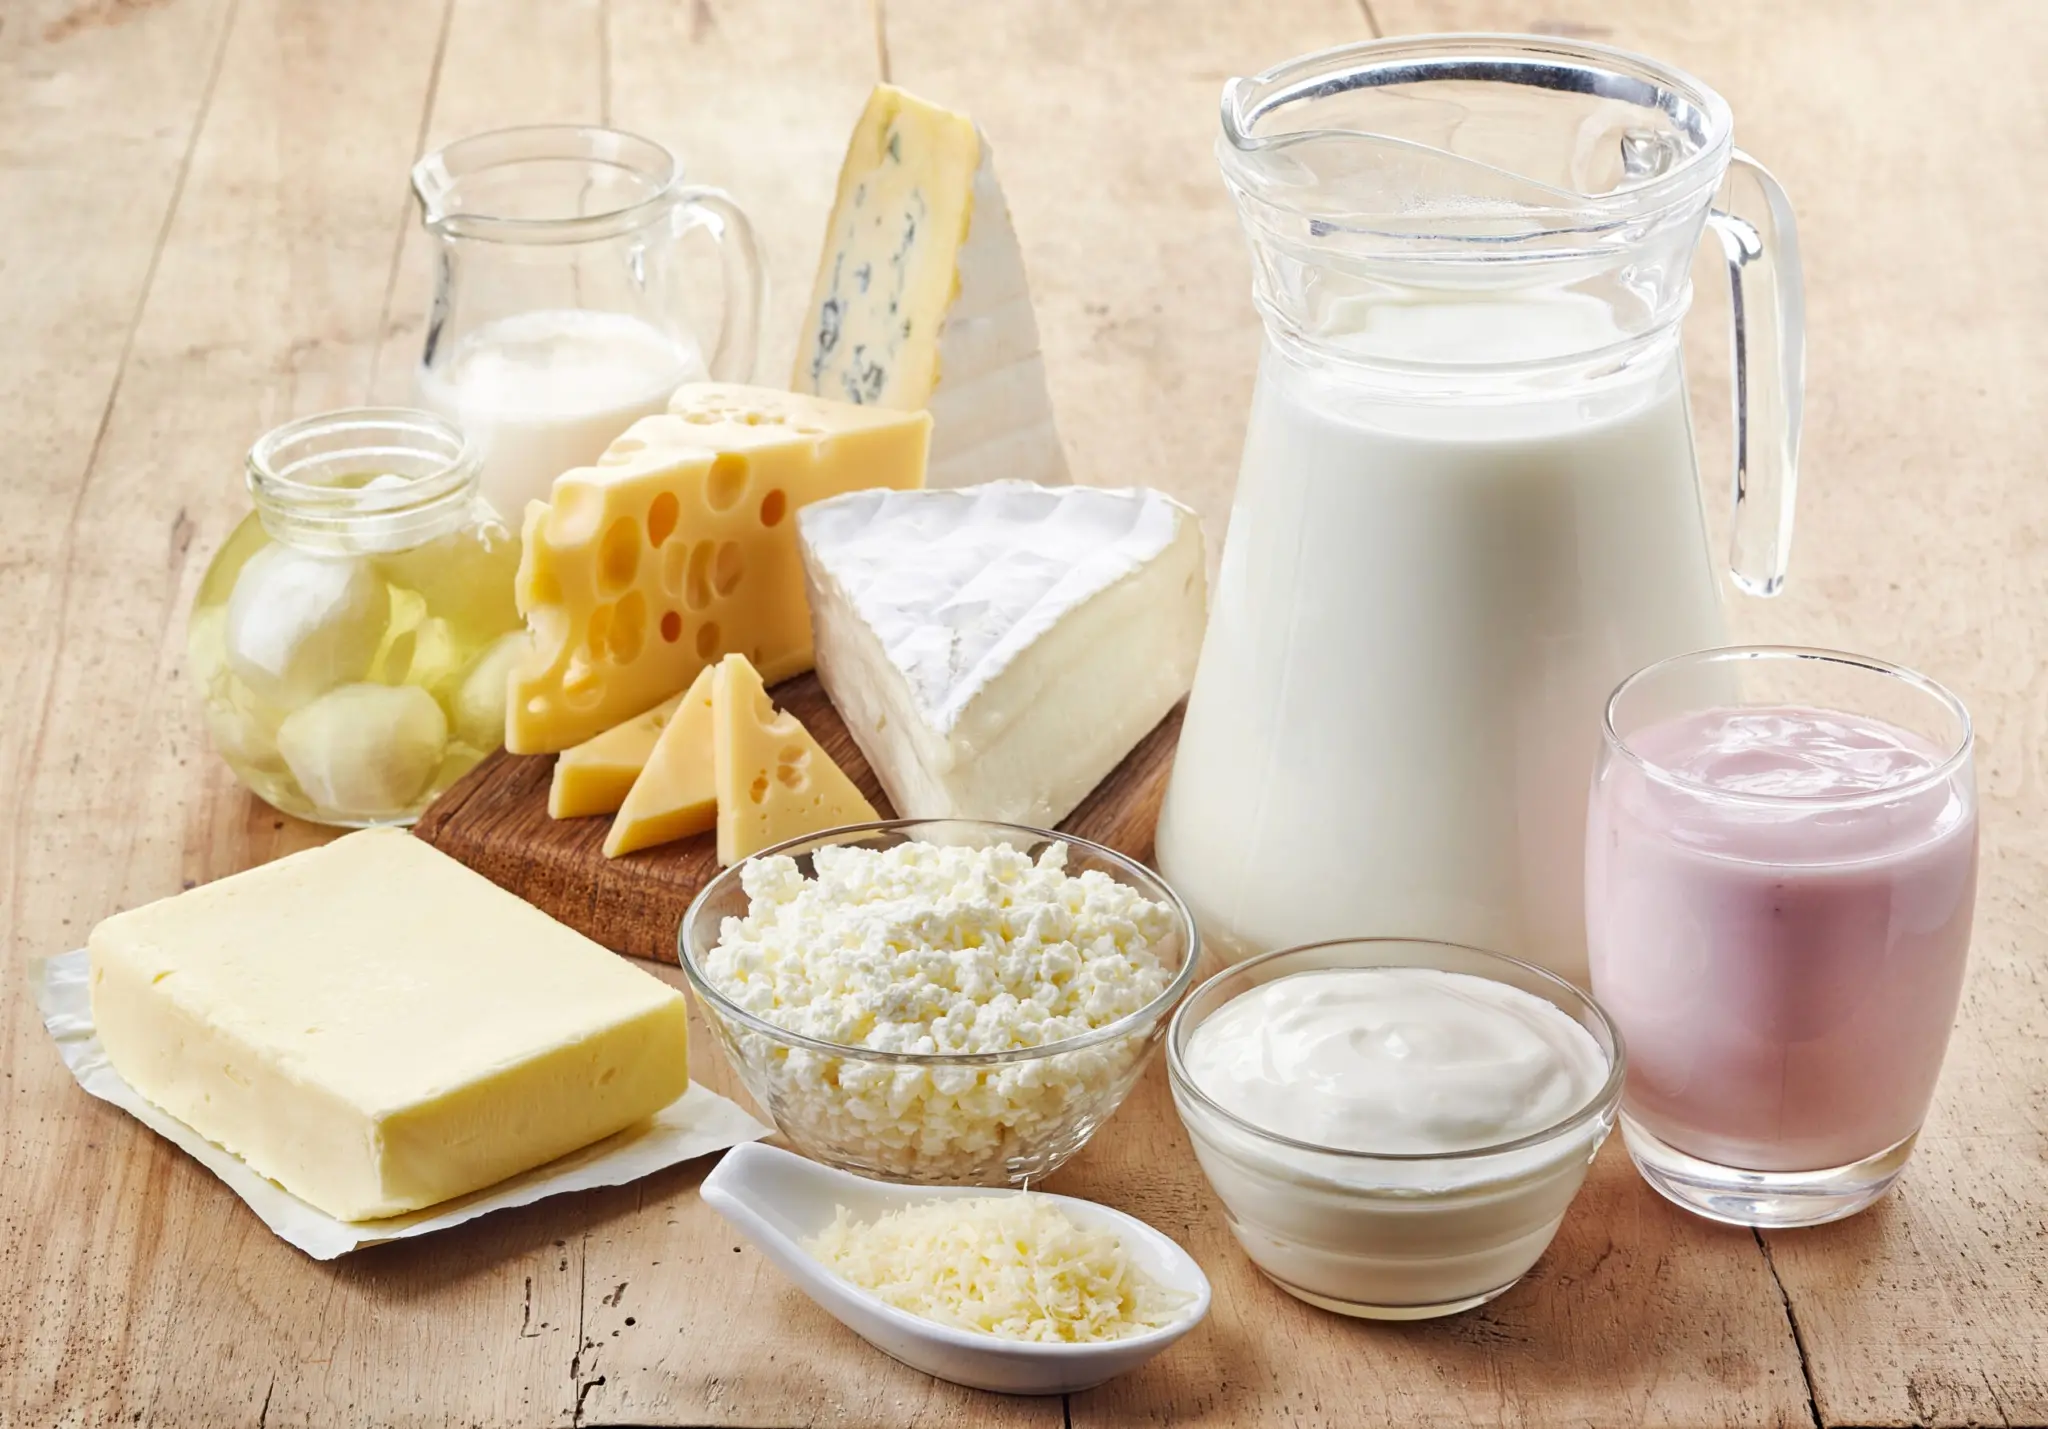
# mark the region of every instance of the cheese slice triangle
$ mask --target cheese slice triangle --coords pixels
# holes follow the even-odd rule
[[[668,722],[684,698],[679,694],[641,715],[633,717],[561,753],[554,767],[549,797],[549,815],[561,819],[616,812],[621,807],[652,754]]]
[[[741,655],[729,655],[720,663],[712,693],[713,761],[717,798],[717,850],[720,863],[729,866],[775,844],[839,826],[876,820],[879,816],[851,780],[793,715],[775,710],[758,671]]]
[[[603,846],[609,858],[672,841],[713,828],[717,815],[717,799],[712,764],[712,689],[715,665],[701,671],[666,724],[641,773],[626,796]]]
[[[792,389],[857,404],[930,412],[934,421],[926,486],[957,488],[1003,477],[1056,485],[1069,480],[1053,414],[1021,250],[995,171],[989,143],[969,118],[884,83],[874,90],[850,140],[791,382]]]

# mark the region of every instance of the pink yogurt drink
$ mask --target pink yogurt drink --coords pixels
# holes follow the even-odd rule
[[[1901,1169],[1930,1104],[1959,999],[1971,926],[1977,862],[1977,820],[1965,715],[1955,741],[1840,708],[1733,703],[1662,714],[1610,738],[1590,799],[1587,863],[1588,941],[1594,991],[1625,1037],[1629,1067],[1622,1117],[1630,1150],[1655,1186],[1693,1209],[1749,1224],[1805,1224],[1849,1214],[1881,1195]]]

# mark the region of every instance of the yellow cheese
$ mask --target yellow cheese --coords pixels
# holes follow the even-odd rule
[[[879,817],[854,784],[793,715],[773,709],[759,672],[742,656],[730,655],[720,664],[713,690],[713,758],[718,808],[718,860],[727,867],[777,843],[843,825],[872,821]]]
[[[555,480],[551,502],[529,504],[516,594],[535,640],[532,655],[511,675],[506,746],[513,753],[552,752],[581,742],[685,689],[701,668],[729,652],[743,653],[774,680],[800,673],[812,665],[812,639],[792,514],[812,501],[867,487],[915,488],[922,483],[930,417],[768,389],[693,383],[677,391],[669,413],[642,419],[611,444],[596,466],[571,470]]]
[[[1010,1340],[1050,1343],[1088,1343],[1122,1338],[1165,1327],[1185,1313],[1186,1297],[1159,1284],[1135,1261],[1115,1233],[1079,1223],[1048,1197],[1025,1195],[940,1199],[887,1213],[871,1222],[858,1222],[841,1206],[830,1226],[806,1242],[806,1248],[845,1279],[902,1310],[948,1326]]]
[[[98,1033],[113,1067],[142,1095],[315,1207],[346,1221],[389,1217],[479,1189],[601,1139],[662,1109],[687,1089],[685,1003],[675,991],[405,832],[372,829],[105,920],[90,935],[91,997]]]
[[[604,852],[608,858],[666,843],[713,828],[717,815],[712,746],[712,689],[716,666],[705,666],[680,701],[680,708],[669,720],[644,769],[624,801],[605,841]]]
[[[560,753],[554,766],[549,798],[549,814],[560,819],[615,812],[621,807],[653,752],[666,725],[684,698],[679,694],[642,715],[636,716]]]

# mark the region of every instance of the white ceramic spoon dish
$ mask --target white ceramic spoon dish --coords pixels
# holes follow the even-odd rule
[[[1181,1318],[1161,1329],[1118,1340],[1079,1344],[1017,1342],[945,1326],[895,1308],[840,1277],[808,1252],[802,1243],[828,1226],[841,1205],[862,1221],[933,1199],[1019,1195],[1023,1192],[977,1187],[902,1186],[868,1180],[772,1147],[749,1143],[730,1150],[702,1184],[702,1198],[736,1227],[831,1315],[891,1357],[935,1377],[974,1388],[1017,1394],[1056,1394],[1087,1389],[1134,1368],[1179,1339],[1207,1315],[1211,1298],[1210,1283],[1196,1262],[1173,1240],[1136,1218],[1089,1201],[1051,1196],[1078,1223],[1116,1232],[1136,1264],[1161,1285],[1191,1297]]]

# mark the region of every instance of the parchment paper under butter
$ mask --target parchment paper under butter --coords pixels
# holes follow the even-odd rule
[[[31,963],[30,978],[39,1010],[64,1062],[85,1092],[122,1108],[203,1164],[232,1189],[275,1233],[315,1259],[329,1260],[364,1246],[424,1235],[503,1209],[521,1206],[561,1193],[624,1184],[671,1165],[770,1135],[773,1131],[727,1099],[693,1082],[682,1097],[642,1124],[545,1165],[469,1195],[405,1215],[372,1222],[346,1222],[327,1215],[255,1172],[242,1160],[144,1099],[112,1068],[97,1037],[89,999],[87,951],[81,950]]]

